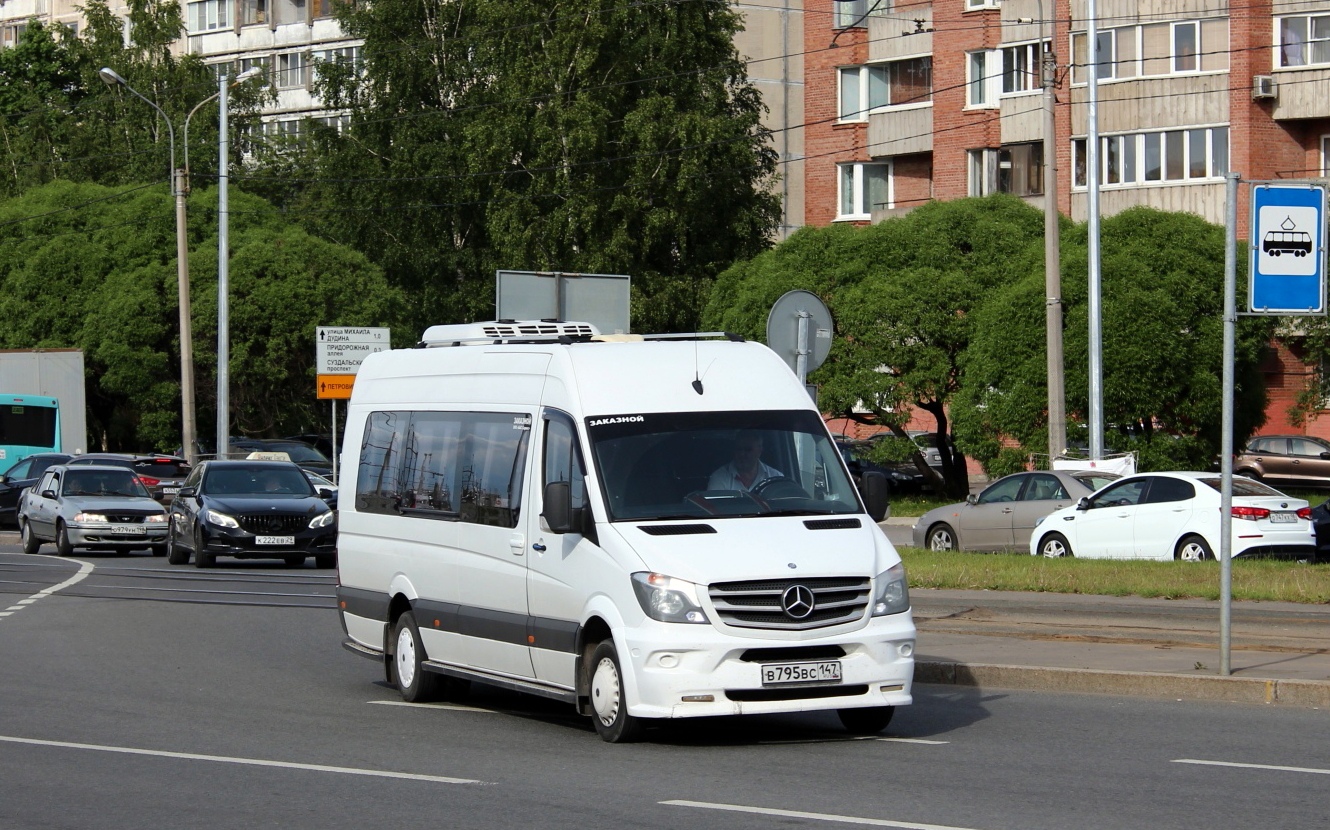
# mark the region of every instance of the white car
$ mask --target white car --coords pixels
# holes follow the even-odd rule
[[[1035,527],[1030,544],[1031,554],[1052,557],[1112,558],[1199,561],[1214,559],[1220,547],[1221,515],[1220,475],[1207,472],[1160,472],[1135,475],[1115,481],[1073,506],[1052,512]],[[1233,480],[1231,556],[1310,559],[1316,555],[1309,502],[1290,497],[1259,482],[1236,476]]]

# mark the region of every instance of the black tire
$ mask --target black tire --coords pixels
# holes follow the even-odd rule
[[[955,551],[960,549],[954,529],[943,522],[930,528],[926,537],[925,546],[928,550],[941,551]]]
[[[852,734],[861,735],[871,735],[880,733],[890,724],[895,712],[895,706],[883,706],[879,707],[855,708],[837,710],[837,714],[844,728]]]
[[[289,555],[284,557],[283,557],[285,566],[289,568],[296,568],[301,567],[304,565],[306,557],[302,555]]]
[[[66,527],[63,522],[58,522],[57,527],[56,543],[57,554],[63,557],[73,555],[74,548],[68,537]]]
[[[327,553],[323,554],[316,554],[315,559],[316,568],[321,569],[332,569],[336,567],[337,561],[337,557],[335,553]]]
[[[438,699],[439,695],[438,675],[425,670],[423,664],[427,658],[413,614],[409,610],[400,616],[394,628],[391,678],[406,702],[426,702]]]
[[[1193,534],[1181,539],[1175,550],[1175,561],[1194,562],[1210,561],[1215,558],[1211,548],[1204,538],[1198,535]]]
[[[20,534],[24,553],[29,554],[36,554],[39,550],[42,543],[35,535],[30,527],[30,523],[23,520],[20,524]]]
[[[589,692],[593,722],[597,732],[604,741],[612,743],[625,743],[639,740],[644,727],[644,720],[629,714],[624,699],[621,666],[613,640],[605,640],[597,645],[587,666],[587,687]]]
[[[1041,556],[1048,558],[1070,558],[1074,556],[1073,552],[1065,537],[1058,533],[1050,533],[1041,539],[1037,552]]]
[[[194,563],[197,568],[210,568],[215,566],[216,562],[216,555],[206,551],[202,538],[201,533],[196,533],[194,540]]]
[[[174,529],[168,531],[168,536],[166,548],[167,562],[172,565],[183,565],[188,564],[190,557],[190,550],[180,547],[175,537]]]

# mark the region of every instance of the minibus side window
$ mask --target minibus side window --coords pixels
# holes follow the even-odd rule
[[[399,485],[400,459],[410,413],[404,412],[372,412],[367,420],[361,448],[356,486],[356,509],[362,512],[398,514],[401,500],[401,489]]]
[[[459,463],[460,475],[460,513],[463,522],[504,527],[516,527],[518,522],[528,438],[531,427],[531,416],[508,413],[468,413],[465,417],[465,439]]]
[[[547,413],[544,453],[544,478],[542,484],[565,481],[570,482],[570,507],[574,512],[586,505],[585,470],[572,422],[559,414]]]
[[[457,413],[415,412],[411,418],[402,452],[402,509],[413,511],[427,511],[425,517],[456,519],[459,510],[458,479],[463,417]],[[446,516],[431,516],[435,513],[449,514]]]

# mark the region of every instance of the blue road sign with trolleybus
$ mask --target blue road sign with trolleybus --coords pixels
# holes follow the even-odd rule
[[[1326,311],[1326,248],[1325,244],[1326,190],[1324,184],[1309,182],[1253,183],[1252,188],[1248,312],[1252,314],[1283,315],[1324,315]]]

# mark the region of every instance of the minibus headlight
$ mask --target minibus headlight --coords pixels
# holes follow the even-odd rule
[[[632,574],[632,584],[639,603],[647,616],[658,621],[701,624],[709,621],[697,602],[697,586],[692,583],[655,573],[640,572]]]
[[[875,579],[876,591],[872,613],[873,616],[882,616],[904,612],[910,608],[910,604],[905,569],[903,563],[898,563]]]
[[[239,525],[235,519],[227,515],[210,509],[206,511],[206,518],[208,522],[217,526],[229,528],[238,529]]]

